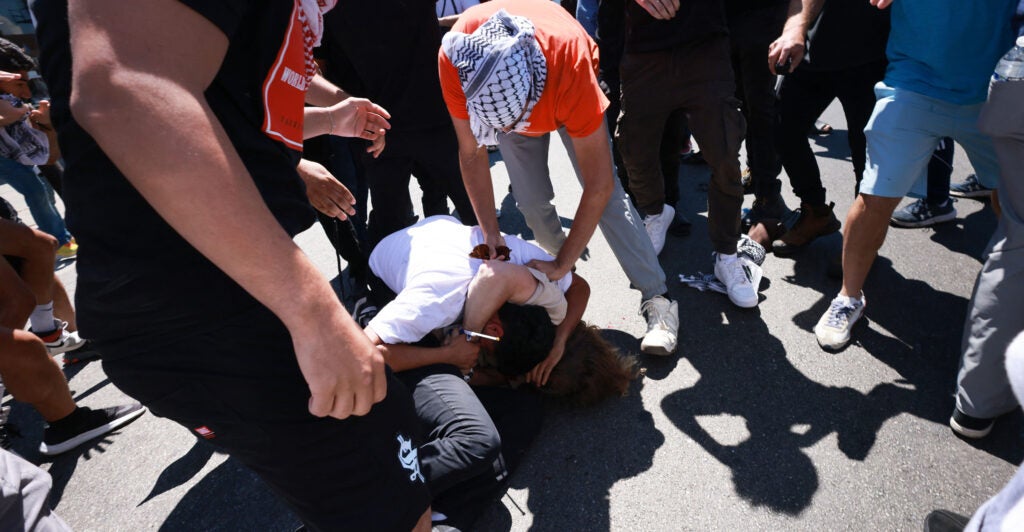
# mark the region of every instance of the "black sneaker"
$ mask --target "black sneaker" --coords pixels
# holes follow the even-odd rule
[[[52,456],[66,452],[86,442],[115,430],[133,421],[142,415],[146,410],[140,403],[134,402],[129,404],[97,410],[86,407],[79,407],[69,416],[46,427],[43,440],[39,448],[40,453],[47,456]]]
[[[946,510],[934,510],[927,515],[925,519],[923,528],[924,532],[962,532],[969,523],[969,518]]]
[[[994,419],[979,418],[968,415],[962,412],[959,408],[955,408],[949,422],[951,429],[956,433],[964,437],[974,439],[979,439],[988,435],[991,431],[994,425]]]
[[[63,355],[63,366],[66,367],[78,364],[100,359],[102,355],[94,347],[89,340],[85,340],[85,342],[80,348],[73,351],[65,352]]]
[[[953,205],[953,201],[948,199],[942,205],[930,205],[924,199],[919,199],[903,208],[895,211],[891,217],[891,224],[898,227],[911,228],[919,228],[928,227],[940,223],[951,221],[956,218],[957,212]]]

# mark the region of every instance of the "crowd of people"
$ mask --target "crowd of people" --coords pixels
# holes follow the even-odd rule
[[[679,313],[658,256],[677,252],[666,235],[688,234],[691,224],[680,208],[679,153],[710,166],[707,219],[715,280],[737,308],[756,308],[763,253],[794,257],[815,240],[843,229],[842,287],[813,330],[822,349],[841,350],[850,343],[866,307],[865,280],[890,225],[918,228],[956,218],[952,197],[991,197],[1000,218],[970,303],[951,429],[964,438],[984,438],[1001,415],[1019,407],[1024,320],[1024,185],[1015,173],[1023,165],[1024,59],[999,62],[1021,32],[1024,0],[878,0],[520,0],[404,2],[144,0],[127,10],[116,1],[31,0],[40,50],[38,63],[13,44],[0,40],[0,172],[27,200],[39,230],[27,227],[9,207],[0,211],[0,375],[12,397],[35,407],[48,424],[40,452],[62,453],[150,412],[174,421],[255,471],[310,529],[466,530],[501,492],[541,426],[542,399],[584,406],[623,394],[642,371],[583,320],[592,288],[574,269],[599,227],[631,286],[640,293],[644,355],[678,356]],[[835,98],[846,113],[856,198],[843,224],[829,201],[808,136]],[[100,353],[109,380],[139,402],[102,410],[76,406],[53,354]],[[318,219],[347,268],[347,310],[333,288],[291,239]],[[548,153],[552,133],[560,136],[582,190],[568,232],[556,209]],[[536,242],[502,233],[490,168],[493,151],[501,152],[515,202]],[[1011,518],[1024,477],[1018,477],[968,525],[979,530]],[[0,509],[0,523],[66,527],[43,503]],[[77,255],[76,312],[53,270],[55,259]],[[949,183],[954,141],[965,150],[975,171],[964,183]],[[16,456],[0,451],[10,475],[46,475]],[[50,99],[34,102],[27,82],[38,68]],[[781,197],[783,168],[801,207],[792,212]],[[73,239],[54,208],[47,186],[62,195]],[[959,516],[941,512],[928,516],[933,525],[968,526]],[[409,189],[413,176],[422,190],[422,221],[417,218]],[[746,193],[755,195],[749,212],[741,210]],[[905,195],[919,199],[897,212]]]

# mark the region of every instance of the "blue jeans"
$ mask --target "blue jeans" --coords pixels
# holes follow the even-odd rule
[[[576,10],[575,17],[591,38],[596,38],[597,32],[597,21],[599,0],[578,0]]]
[[[32,217],[40,230],[55,237],[60,245],[66,244],[71,238],[63,219],[55,208],[52,189],[35,174],[31,167],[23,165],[15,160],[0,157],[0,184],[4,183],[8,184],[24,197]]]

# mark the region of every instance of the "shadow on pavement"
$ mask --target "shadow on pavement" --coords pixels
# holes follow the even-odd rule
[[[531,530],[607,530],[611,528],[609,513],[609,489],[622,479],[631,478],[651,468],[655,451],[666,441],[661,432],[655,428],[653,416],[643,406],[641,395],[643,380],[638,378],[626,397],[611,399],[595,407],[584,409],[553,407],[548,413],[543,429],[520,467],[511,480],[511,488],[530,490],[525,505],[519,496],[509,495],[504,498],[505,504],[494,504],[476,524],[475,530],[510,530],[511,524],[510,511],[518,513],[527,508],[534,518]],[[636,338],[618,331],[602,330],[603,337],[627,353],[635,353]]]
[[[864,460],[874,445],[877,431],[886,420],[904,411],[905,398],[915,392],[890,383],[881,384],[866,394],[849,387],[825,386],[810,379],[792,365],[781,342],[769,333],[759,315],[728,309],[726,329],[715,334],[727,344],[713,351],[693,351],[686,357],[701,376],[693,386],[670,394],[661,402],[665,414],[680,430],[721,463],[731,468],[736,493],[754,505],[791,515],[798,515],[809,506],[821,482],[817,468],[804,450],[833,433],[837,433],[839,450],[851,460]],[[737,443],[723,442],[715,437],[717,423],[714,417],[723,415],[743,418],[749,437]]]
[[[160,531],[199,530],[211,531],[224,530],[294,530],[300,523],[284,504],[280,502],[256,475],[231,458],[208,473],[183,496],[160,527]],[[201,452],[195,452],[194,459],[206,461]],[[194,453],[190,450],[186,457]]]
[[[187,482],[197,475],[207,463],[214,453],[214,447],[196,438],[194,445],[185,455],[181,456],[169,465],[161,472],[149,494],[137,505],[140,506],[157,496],[181,485]]]

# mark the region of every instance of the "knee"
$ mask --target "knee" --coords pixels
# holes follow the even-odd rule
[[[23,326],[27,321],[36,304],[36,299],[28,286],[19,282],[0,287],[0,326],[19,328]]]
[[[38,230],[30,229],[32,233],[31,238],[28,239],[28,252],[30,256],[25,258],[38,260],[43,262],[55,260],[57,250],[59,246],[57,238],[53,236]]]

